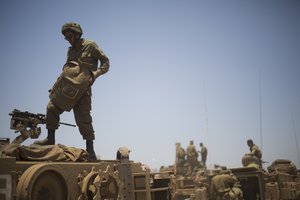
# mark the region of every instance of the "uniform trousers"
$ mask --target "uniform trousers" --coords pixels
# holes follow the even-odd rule
[[[79,128],[79,130],[84,140],[94,140],[95,138],[94,130],[92,124],[92,117],[90,113],[91,111],[91,88],[90,88],[85,92],[84,92],[82,96],[78,101],[73,108],[73,111],[76,123]],[[50,100],[47,106],[46,119],[46,128],[49,130],[54,130],[58,129],[59,126],[60,116],[64,111],[55,105]]]

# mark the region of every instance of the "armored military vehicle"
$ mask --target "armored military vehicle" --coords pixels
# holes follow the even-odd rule
[[[105,200],[170,200],[169,185],[170,180],[168,174],[152,173],[140,163],[134,162],[129,159],[129,151],[127,147],[122,147],[117,150],[116,160],[98,160],[94,162],[88,162],[86,151],[57,145],[50,145],[43,147],[32,146],[26,147],[19,144],[29,137],[35,138],[39,136],[40,132],[38,125],[44,123],[44,115],[14,110],[11,114],[11,128],[21,133],[11,144],[9,140],[5,140],[1,143],[0,168],[0,200]],[[39,157],[35,155],[38,150],[40,156],[40,147],[44,153]],[[74,160],[74,152],[80,152],[78,157]],[[50,153],[52,156],[54,151],[60,153],[55,153],[55,156],[48,157]]]
[[[222,191],[229,198],[248,200],[292,200],[300,199],[300,174],[293,163],[288,160],[280,159],[276,160],[268,167],[267,171],[258,167],[247,157],[243,158],[243,167],[227,169],[216,165],[214,169],[208,169],[200,163],[192,170],[185,162],[162,169],[159,173],[152,173],[142,164],[129,160],[129,151],[127,147],[120,147],[117,151],[115,160],[98,160],[94,162],[89,161],[87,153],[83,150],[71,147],[66,147],[62,145],[34,146],[27,147],[19,145],[29,137],[37,138],[41,131],[38,125],[45,123],[44,115],[14,110],[11,114],[11,128],[21,134],[11,142],[7,139],[1,139],[0,148],[0,200],[208,200],[217,200],[220,194],[215,191],[215,181],[217,176],[221,178],[230,172],[230,176],[236,177],[236,182],[227,190]]]
[[[168,166],[170,171],[175,169],[175,173],[170,175],[170,192],[173,200],[184,200],[188,199],[193,200],[213,200],[218,199],[263,200],[292,200],[300,199],[300,173],[291,161],[283,159],[277,159],[265,170],[260,167],[256,159],[246,154],[242,159],[243,167],[234,168],[228,169],[224,166],[216,165],[214,169],[207,169],[199,163],[197,167],[191,172],[187,169],[189,168],[188,164],[184,162],[176,163],[172,166]],[[227,188],[223,187],[228,183],[224,182],[218,184],[224,190],[215,191],[213,178],[220,175],[229,173],[236,178],[236,182]]]

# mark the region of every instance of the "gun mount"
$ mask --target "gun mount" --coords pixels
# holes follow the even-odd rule
[[[25,111],[23,112],[17,109],[15,109],[10,113],[9,114],[11,117],[10,129],[15,130],[15,133],[19,133],[19,131],[21,135],[17,136],[13,142],[11,143],[20,144],[28,138],[38,138],[41,133],[41,127],[37,126],[41,124],[46,124],[46,116],[43,114],[38,113],[36,114]],[[77,126],[72,124],[61,122],[58,124],[75,127]]]

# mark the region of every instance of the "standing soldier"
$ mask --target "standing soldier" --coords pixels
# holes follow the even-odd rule
[[[61,31],[66,40],[72,45],[68,48],[67,61],[64,67],[61,75],[57,80],[52,89],[49,96],[50,100],[47,106],[46,118],[47,120],[46,127],[48,130],[48,135],[46,139],[41,141],[37,141],[34,143],[41,145],[51,145],[55,144],[55,130],[58,129],[60,116],[65,111],[69,111],[73,109],[75,120],[83,139],[86,140],[86,150],[90,155],[92,160],[96,160],[96,156],[94,150],[93,142],[95,138],[94,130],[92,124],[92,118],[90,113],[91,109],[91,98],[92,92],[91,87],[96,78],[108,72],[109,68],[109,60],[107,57],[95,42],[81,38],[83,32],[81,26],[73,22],[63,24]],[[98,68],[98,61],[100,61],[100,65]]]
[[[201,141],[200,145],[201,149],[200,151],[201,157],[201,162],[204,167],[206,167],[206,163],[207,157],[208,152],[207,149]]]
[[[186,156],[184,148],[181,147],[181,143],[176,143],[176,165],[180,167],[183,167],[185,163],[185,154]]]
[[[197,164],[198,157],[198,153],[195,146],[194,145],[193,140],[191,140],[189,146],[188,146],[186,151],[188,166],[189,164],[189,174],[191,174],[196,166]]]

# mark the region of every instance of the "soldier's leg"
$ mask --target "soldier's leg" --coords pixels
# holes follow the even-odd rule
[[[46,127],[48,130],[48,135],[46,139],[39,141],[34,142],[35,144],[42,145],[51,145],[55,144],[55,130],[58,128],[60,119],[60,115],[63,111],[52,103],[50,100],[47,106],[46,119]]]
[[[90,113],[91,111],[91,97],[88,93],[86,91],[76,104],[73,109],[75,120],[81,134],[84,140],[93,140],[95,139],[94,130],[92,124],[92,117]]]
[[[86,148],[87,152],[91,155],[92,160],[96,160],[96,155],[94,151],[93,140],[95,139],[94,130],[92,124],[92,117],[90,113],[91,111],[91,96],[89,92],[85,92],[83,95],[74,107],[73,110],[75,118],[76,123],[79,128],[79,130],[84,140],[86,140]]]

